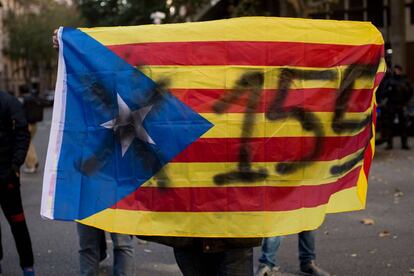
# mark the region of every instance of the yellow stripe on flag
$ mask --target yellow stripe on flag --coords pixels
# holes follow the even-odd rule
[[[360,199],[357,195],[358,191],[358,187],[351,187],[353,188],[346,189],[338,192],[332,195],[329,201],[326,212],[331,213],[348,212],[353,211],[360,210],[365,208],[365,203],[362,203]],[[360,170],[363,171],[363,169]]]
[[[343,211],[360,210],[362,207],[356,195],[356,187],[340,191],[332,195],[328,204],[312,208],[303,208],[291,211],[273,212],[163,212],[133,211],[117,209],[107,209],[78,222],[100,228],[110,232],[156,236],[222,237],[267,237],[291,234],[306,230],[313,230],[318,228],[322,223],[327,212],[335,212],[345,203],[346,209]]]
[[[290,88],[293,89],[319,88],[340,88],[341,76],[343,76],[346,66],[340,66],[332,68],[317,68],[265,66],[233,66],[144,66],[139,68],[143,73],[156,82],[160,82],[164,80],[168,80],[168,89],[201,89],[205,88],[212,89],[233,89],[238,80],[240,80],[244,74],[251,72],[264,72],[264,82],[263,89],[274,89],[278,88],[278,82],[281,69],[286,68],[299,69],[317,71],[322,71],[330,70],[338,76],[328,80],[314,80],[294,79]],[[372,89],[374,84],[373,78],[357,78],[355,82],[354,89]]]
[[[275,169],[278,163],[274,162],[254,162],[250,163],[252,170],[256,171],[262,168],[266,168],[269,175],[265,180],[252,183],[236,183],[226,184],[226,187],[244,186],[289,186],[312,185],[318,185],[333,182],[344,175],[335,176],[331,174],[330,169],[334,166],[343,164],[359,155],[361,150],[344,158],[331,161],[311,161],[308,166],[303,167],[292,173],[288,174],[280,174]],[[218,187],[213,181],[215,175],[233,171],[237,171],[238,163],[234,162],[219,162],[199,163],[195,162],[187,163],[180,163],[168,163],[164,168],[162,172],[149,180],[142,186],[148,187],[153,186],[157,186],[158,177],[162,178],[162,175],[168,175],[168,188],[189,187]],[[357,167],[361,165],[363,161],[360,161],[352,167]]]
[[[299,121],[291,117],[285,119],[274,121],[267,120],[264,113],[256,113],[254,120],[254,129],[249,135],[249,137],[314,137],[316,133],[304,130],[301,126]],[[234,138],[241,137],[244,118],[245,114],[241,113],[228,113],[224,114],[206,113],[199,114],[212,123],[214,126],[201,137],[204,138]],[[364,130],[362,129],[346,131],[340,134],[334,132],[331,125],[333,117],[333,112],[314,112],[313,114],[318,118],[325,137],[330,136],[344,136],[355,135]],[[347,112],[344,117],[346,119],[350,119],[360,121],[364,120],[370,113],[370,109],[364,112],[358,113]]]
[[[384,43],[381,35],[377,29],[369,22],[342,21],[289,18],[253,17],[247,18],[237,18],[205,22],[185,23],[161,25],[149,25],[125,27],[120,27],[82,28],[81,30],[96,39],[104,45],[116,45],[151,42],[176,42],[199,41],[265,41],[296,42],[327,44],[354,45],[375,44],[379,45]],[[334,32],[335,29],[338,33]]]

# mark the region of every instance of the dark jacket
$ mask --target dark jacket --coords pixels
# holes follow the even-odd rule
[[[23,97],[23,108],[25,112],[26,116],[26,121],[27,119],[28,124],[34,124],[43,120],[43,110],[44,106],[42,100],[35,94],[30,94]]]
[[[159,243],[176,248],[202,252],[209,253],[214,253],[221,252],[232,249],[247,248],[255,247],[261,245],[262,238],[200,238],[182,237],[178,237],[144,236],[138,236],[138,238],[145,240]]]
[[[404,108],[407,105],[413,94],[413,91],[411,85],[406,77],[399,75],[395,75],[383,82],[386,90],[383,96],[386,101],[386,107],[392,110]]]
[[[18,171],[20,167],[24,162],[30,141],[30,135],[28,129],[24,111],[20,102],[10,94],[0,91],[0,178],[5,178],[9,176],[12,171]]]

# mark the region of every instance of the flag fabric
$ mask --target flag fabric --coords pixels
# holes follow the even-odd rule
[[[48,153],[45,171],[41,213],[44,217],[61,220],[74,220],[112,232],[142,235],[203,237],[264,237],[288,234],[319,228],[326,214],[364,209],[366,200],[368,174],[374,152],[375,128],[375,92],[385,71],[382,35],[371,23],[359,22],[260,17],[250,17],[206,22],[81,29],[60,28],[59,33],[59,68]]]

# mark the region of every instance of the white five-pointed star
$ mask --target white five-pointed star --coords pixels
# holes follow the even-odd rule
[[[117,100],[119,113],[117,117],[105,123],[101,124],[101,126],[106,128],[111,129],[119,135],[122,151],[122,157],[125,154],[135,137],[139,138],[141,140],[151,144],[156,144],[153,140],[142,125],[145,118],[150,111],[153,106],[151,105],[144,107],[134,111],[131,111],[129,107],[120,96],[121,95],[117,94]]]

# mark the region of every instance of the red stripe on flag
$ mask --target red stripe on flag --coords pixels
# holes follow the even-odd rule
[[[310,208],[322,205],[327,203],[331,195],[339,191],[355,186],[361,167],[358,167],[333,183],[310,186],[284,187],[270,187],[266,186],[252,187],[247,186],[245,187],[204,187],[170,188],[142,187],[113,206],[114,209],[166,212],[227,212],[262,211],[284,211],[293,210],[301,208]]]
[[[319,88],[314,89],[294,89],[290,90],[284,104],[285,108],[296,107],[301,107],[313,112],[333,112],[335,107],[335,102],[339,92],[335,89]],[[209,89],[170,89],[171,93],[188,106],[198,113],[213,113],[212,106],[226,93],[231,93],[231,90]],[[351,112],[363,112],[368,109],[371,104],[373,89],[356,89],[352,91],[346,111]],[[277,90],[263,89],[262,96],[258,104],[256,112],[264,113],[274,100]],[[226,113],[240,113],[246,111],[247,101],[247,93],[232,103],[226,111]]]
[[[358,45],[360,46],[290,42],[261,42],[217,41],[215,42],[165,42],[143,43],[120,45],[111,45],[106,46],[129,63],[135,66],[146,65],[215,65],[280,66],[331,67],[340,65],[359,64],[372,64],[377,62],[382,55],[383,50],[383,45]]]
[[[378,72],[375,77],[374,84],[375,87],[379,86],[379,85],[383,79],[385,75],[385,72]]]
[[[367,147],[367,148],[364,153],[364,160],[363,167],[365,174],[365,175],[368,181],[368,179],[369,173],[373,157],[373,153],[371,144],[369,142],[369,144]]]
[[[377,105],[374,105],[372,111],[372,122],[374,126],[375,127],[376,127],[377,119]]]
[[[249,138],[245,139],[249,145],[251,152],[251,162],[272,162],[295,161],[299,160],[310,153],[315,147],[315,137],[264,137],[262,138]],[[240,161],[239,152],[241,142],[240,138],[201,138],[192,143],[183,151],[172,160],[172,162],[236,162]],[[362,132],[354,136],[346,136],[324,137],[320,149],[320,154],[312,161],[326,161],[339,159],[351,154],[360,149],[364,148],[370,139],[371,131],[371,127],[367,126]]]
[[[369,173],[371,165],[373,158],[373,150],[370,142],[369,141],[367,148],[364,153],[364,162],[363,166],[365,174],[368,180]],[[377,113],[376,111],[377,105],[374,105],[373,110],[373,115],[372,113],[373,119],[373,121],[372,122],[375,130],[376,126]],[[371,127],[370,132],[372,132],[372,128]]]

